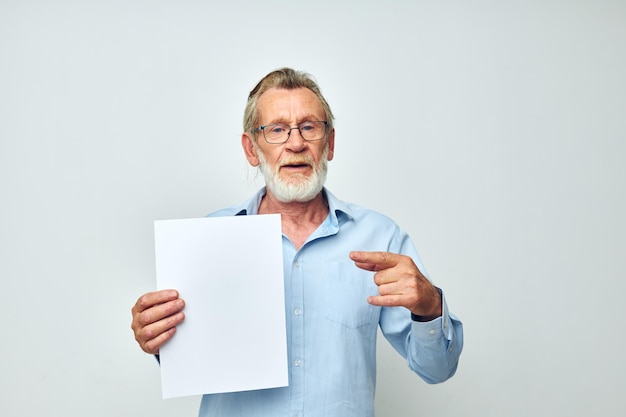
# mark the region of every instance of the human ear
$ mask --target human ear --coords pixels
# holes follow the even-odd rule
[[[241,141],[242,145],[246,158],[251,166],[255,167],[259,165],[259,159],[256,150],[254,146],[254,140],[249,133],[245,132],[242,135]]]
[[[335,131],[333,127],[329,135],[328,144],[327,146],[329,147],[327,160],[330,161],[333,159],[334,155]]]

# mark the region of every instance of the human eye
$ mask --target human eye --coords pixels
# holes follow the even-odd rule
[[[288,128],[284,125],[280,124],[276,124],[272,125],[268,125],[265,129],[269,132],[267,133],[276,134],[280,134],[284,133],[287,129]]]
[[[306,121],[308,122],[304,122],[299,125],[299,129],[302,131],[312,131],[316,129],[316,126],[314,122]]]

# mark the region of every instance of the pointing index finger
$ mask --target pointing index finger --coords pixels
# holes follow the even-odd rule
[[[376,252],[354,251],[350,253],[350,257],[358,267],[364,269],[372,271],[378,271],[391,268],[397,265],[399,261],[398,259],[399,255],[387,252]]]

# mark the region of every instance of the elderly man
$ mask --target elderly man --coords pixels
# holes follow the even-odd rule
[[[244,116],[244,131],[241,140],[247,162],[261,170],[267,185],[245,203],[216,212],[211,216],[225,216],[279,213],[282,221],[287,336],[289,363],[289,387],[262,390],[203,395],[199,416],[242,417],[328,417],[373,417],[376,374],[376,338],[378,325],[387,340],[407,361],[409,367],[428,383],[442,383],[455,373],[463,344],[462,323],[449,312],[441,290],[433,285],[422,273],[423,267],[409,236],[390,219],[374,211],[341,201],[324,188],[328,161],[333,160],[335,139],[332,112],[316,83],[305,73],[283,68],[265,76],[250,93]],[[176,328],[184,319],[184,302],[175,290],[164,290],[146,294],[139,298],[132,310],[135,338],[145,353],[158,354],[160,347],[175,335]],[[250,349],[254,349],[254,341],[250,340]]]

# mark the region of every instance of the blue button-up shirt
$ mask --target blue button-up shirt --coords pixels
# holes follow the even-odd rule
[[[387,340],[407,361],[409,367],[428,383],[438,383],[450,378],[456,370],[463,343],[462,323],[449,312],[444,297],[442,316],[430,322],[412,322],[410,311],[402,307],[377,307],[366,303],[367,296],[379,294],[371,272],[357,268],[348,256],[350,251],[386,251],[410,256],[424,274],[424,268],[410,239],[391,219],[374,211],[340,201],[324,188],[329,207],[329,215],[298,251],[285,235],[283,243],[289,386],[263,390],[204,395],[200,407],[199,417],[373,417],[376,374],[376,341],[378,325]],[[266,190],[262,189],[245,203],[213,213],[209,216],[255,215]],[[255,318],[251,315],[249,326],[255,326]],[[249,349],[254,349],[255,341],[250,339]]]

